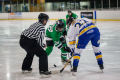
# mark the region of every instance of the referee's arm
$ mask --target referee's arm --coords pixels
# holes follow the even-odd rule
[[[41,46],[42,47],[43,47],[44,49],[45,45],[43,42],[45,34],[45,29],[41,29],[43,30],[40,30],[39,34],[38,38],[39,36],[38,41],[38,42]]]

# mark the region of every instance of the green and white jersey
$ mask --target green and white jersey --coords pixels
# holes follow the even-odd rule
[[[58,20],[63,20],[64,24],[64,27],[62,32],[60,32],[57,30],[56,29],[56,23],[52,25],[49,25],[49,26],[46,31],[46,37],[51,38],[53,41],[55,46],[59,48],[60,49],[65,46],[66,46],[66,43],[64,44],[61,43],[60,38],[63,34],[64,31],[66,27],[66,21],[64,19],[60,19]]]
[[[69,17],[74,17],[72,18],[77,19],[79,17],[74,13],[73,12],[71,16],[68,15],[67,13],[66,18],[67,20]]]

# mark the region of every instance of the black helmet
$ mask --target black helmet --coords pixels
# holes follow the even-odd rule
[[[73,20],[74,22],[74,18],[73,17],[69,17],[66,21],[67,26],[69,27],[71,24]]]
[[[68,13],[72,13],[72,11],[70,10],[68,10]]]
[[[48,21],[49,17],[48,15],[44,13],[40,13],[38,17],[39,22],[42,22],[42,24],[44,20]]]
[[[62,20],[58,20],[56,23],[56,27],[59,28],[63,28],[64,26],[64,22]]]

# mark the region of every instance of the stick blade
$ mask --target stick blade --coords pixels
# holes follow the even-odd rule
[[[60,71],[61,74],[64,69],[63,67]]]

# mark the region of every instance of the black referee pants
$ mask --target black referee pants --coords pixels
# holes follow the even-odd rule
[[[32,63],[34,55],[37,55],[35,56],[39,57],[39,70],[42,71],[48,71],[48,59],[47,54],[43,48],[38,44],[36,40],[32,39],[30,39],[22,35],[19,44],[20,42],[20,46],[27,52],[26,56],[23,61],[22,68],[22,70],[27,70],[31,68]]]

